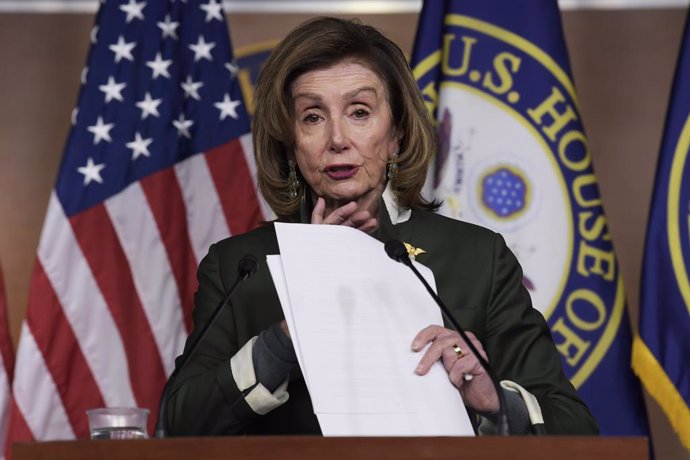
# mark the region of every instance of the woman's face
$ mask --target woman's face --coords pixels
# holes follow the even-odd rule
[[[367,199],[377,199],[384,187],[388,160],[397,151],[399,139],[393,124],[385,86],[380,78],[368,68],[352,60],[346,60],[330,67],[305,73],[296,79],[291,88],[294,105],[294,116],[296,140],[294,155],[302,175],[317,196],[325,198],[327,207],[333,208],[353,200],[360,202]]]

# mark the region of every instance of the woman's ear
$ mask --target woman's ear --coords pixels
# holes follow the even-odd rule
[[[295,156],[294,151],[288,150],[286,153],[286,161],[288,164],[292,164],[295,170],[299,170],[296,159],[296,154]]]
[[[396,155],[400,153],[400,144],[402,137],[401,131],[397,130],[392,138],[389,145],[388,158],[390,160]]]
[[[395,137],[396,140],[399,144],[403,138],[403,130],[400,128],[396,128]]]
[[[294,163],[296,158],[295,155],[294,150],[290,149],[285,149],[285,152],[286,160],[292,160]]]

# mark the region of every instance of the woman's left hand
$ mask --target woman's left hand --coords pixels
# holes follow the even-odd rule
[[[415,373],[425,375],[436,361],[440,360],[448,374],[451,381],[459,390],[465,404],[480,412],[492,413],[498,411],[499,407],[498,397],[490,378],[470,349],[457,332],[437,325],[431,325],[419,332],[412,342],[412,351],[419,352],[428,344],[430,344],[419,363]],[[489,361],[480,341],[470,331],[467,335],[484,359]]]

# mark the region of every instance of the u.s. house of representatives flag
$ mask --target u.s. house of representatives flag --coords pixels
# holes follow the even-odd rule
[[[21,331],[13,389],[14,400],[9,433],[11,441],[88,438],[86,409],[107,406],[136,406],[151,409],[149,428],[153,424],[162,388],[189,330],[197,264],[213,241],[252,228],[264,217],[253,178],[248,116],[240,92],[223,10],[218,0],[161,1],[107,1],[101,5],[91,36],[91,50],[81,76],[82,86],[57,181],[49,204],[32,277],[27,316]]]
[[[647,422],[639,385],[630,369],[630,336],[622,283],[603,211],[568,63],[556,0],[534,0],[515,2],[488,0],[472,2],[466,1],[425,2],[419,23],[412,65],[424,98],[438,125],[440,148],[429,176],[430,193],[444,200],[443,214],[489,227],[503,234],[525,271],[524,283],[529,290],[536,308],[544,314],[563,360],[563,368],[596,417],[604,434],[647,434]]]
[[[633,350],[633,366],[648,391],[664,411],[686,449],[690,450],[690,276],[690,164],[690,22],[686,22],[685,31],[668,112],[665,131],[657,168],[654,193],[650,211],[641,285],[640,336],[635,338]]]

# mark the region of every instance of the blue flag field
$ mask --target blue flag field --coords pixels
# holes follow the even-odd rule
[[[633,366],[646,388],[665,413],[685,448],[690,452],[690,343],[690,281],[688,277],[690,262],[690,126],[690,26],[687,20],[668,111],[665,131],[657,168],[655,184],[649,218],[641,284],[640,336],[635,339],[633,350]]]

